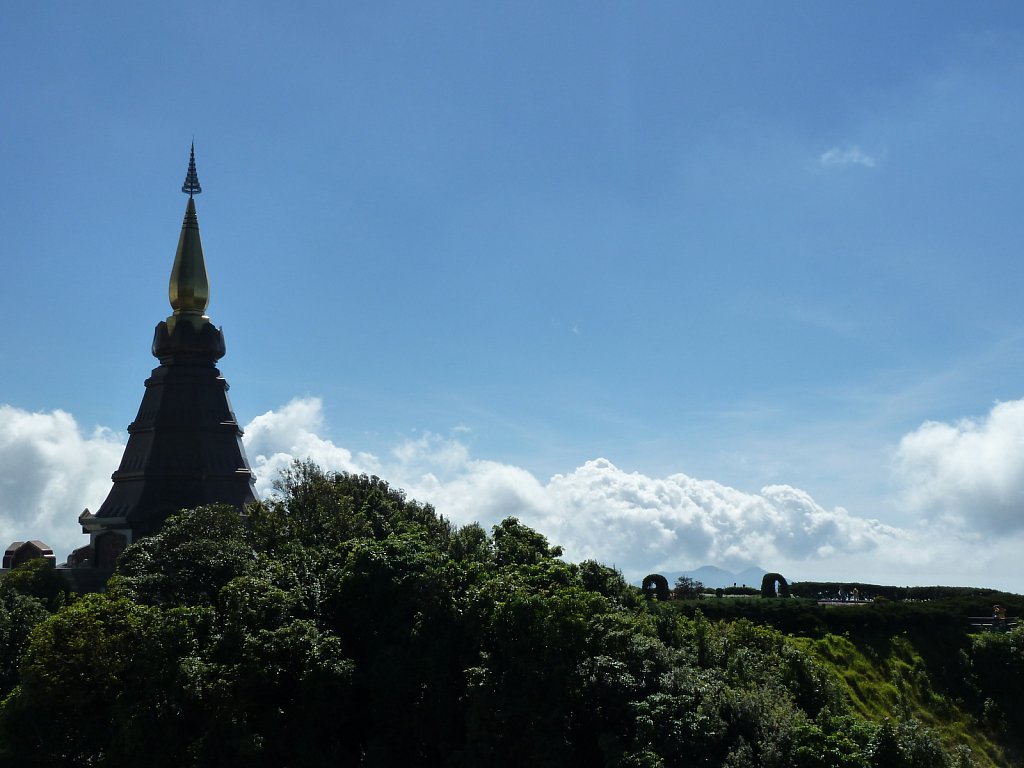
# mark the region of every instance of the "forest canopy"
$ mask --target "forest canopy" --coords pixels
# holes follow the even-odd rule
[[[839,679],[806,642],[745,618],[712,620],[702,611],[643,598],[618,572],[596,562],[566,563],[545,537],[511,517],[488,531],[475,524],[459,527],[375,477],[326,472],[302,462],[283,475],[275,497],[249,507],[245,517],[221,505],[180,512],[157,534],[134,544],[123,554],[106,592],[75,598],[35,564],[0,582],[0,759],[4,765],[133,766],[569,766],[755,766],[797,768],[972,765],[967,749],[944,743],[908,710],[876,719],[852,707]],[[1022,663],[1009,639],[983,648],[992,664]],[[1011,727],[997,695],[990,707]]]

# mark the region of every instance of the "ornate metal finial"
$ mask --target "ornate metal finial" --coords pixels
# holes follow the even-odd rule
[[[195,194],[199,194],[202,190],[198,178],[195,161],[194,144],[193,140],[191,147],[189,165],[185,181],[182,187],[182,192],[189,194],[190,198]]]
[[[209,283],[203,253],[195,204],[193,196],[201,192],[196,167],[193,140],[188,170],[182,191],[189,195],[169,284],[169,300],[174,314],[167,320],[169,332],[173,332],[179,320],[185,320],[197,330],[210,322],[204,314],[209,302]]]

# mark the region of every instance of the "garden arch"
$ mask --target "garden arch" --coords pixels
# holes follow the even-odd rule
[[[766,573],[762,580],[761,591],[761,597],[790,597],[789,585],[785,578],[779,573]]]
[[[643,595],[648,599],[655,597],[659,600],[664,601],[668,600],[670,596],[667,579],[662,574],[650,574],[643,579],[642,586]]]

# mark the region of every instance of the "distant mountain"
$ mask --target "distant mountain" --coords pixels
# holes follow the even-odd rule
[[[706,587],[710,589],[730,587],[734,584],[738,585],[759,588],[763,577],[768,572],[756,566],[748,568],[738,573],[734,573],[713,565],[705,565],[691,571],[662,572],[667,580],[671,589],[680,576],[686,576],[701,582]]]

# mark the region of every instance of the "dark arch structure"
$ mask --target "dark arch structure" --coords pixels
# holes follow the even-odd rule
[[[762,580],[761,589],[761,596],[773,598],[777,596],[786,598],[790,597],[790,592],[788,583],[782,575],[777,573],[766,573]]]
[[[650,574],[643,579],[642,586],[643,595],[648,599],[655,597],[661,601],[667,601],[670,597],[669,589],[667,580],[662,574]]]

